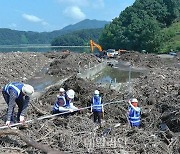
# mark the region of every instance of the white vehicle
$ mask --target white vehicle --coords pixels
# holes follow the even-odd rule
[[[176,52],[169,52],[169,55],[176,56],[177,56]]]
[[[117,57],[119,53],[117,53],[119,52],[114,50],[116,49],[109,49],[106,51],[107,55],[108,58],[112,58]]]

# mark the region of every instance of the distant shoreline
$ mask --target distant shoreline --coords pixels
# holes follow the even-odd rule
[[[28,44],[26,45],[22,44],[20,45],[0,45],[0,52],[44,52],[55,51],[66,50],[70,50],[76,52],[87,52],[89,51],[90,53],[90,47],[88,46],[52,46],[49,44]]]

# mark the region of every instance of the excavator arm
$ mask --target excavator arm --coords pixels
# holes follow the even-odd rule
[[[94,50],[94,46],[95,47],[101,52],[103,51],[101,46],[93,41],[94,40],[90,40],[90,44],[91,52],[95,51]]]

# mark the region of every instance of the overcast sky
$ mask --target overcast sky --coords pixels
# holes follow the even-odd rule
[[[116,17],[118,17],[121,11],[127,7],[132,5],[136,0],[0,0],[0,28],[8,28],[16,30],[41,32],[48,31],[59,30],[66,26],[70,24],[74,24],[85,19],[95,19],[99,20],[112,21]]]

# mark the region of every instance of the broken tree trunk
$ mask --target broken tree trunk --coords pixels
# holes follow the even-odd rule
[[[9,130],[0,130],[0,136],[5,135],[16,135],[20,137],[25,143],[31,146],[44,152],[48,154],[64,154],[64,152],[60,151],[54,150],[48,146],[47,145],[41,144],[27,137],[23,134],[22,133],[21,131],[17,130],[7,129]]]

